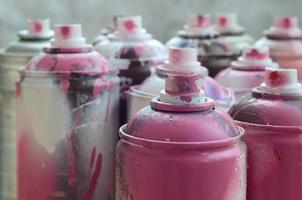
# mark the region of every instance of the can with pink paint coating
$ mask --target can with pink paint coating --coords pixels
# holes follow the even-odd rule
[[[166,44],[168,47],[185,48],[196,48],[198,51],[198,59],[202,64],[205,67],[209,70],[209,76],[214,77],[220,71],[230,66],[231,61],[236,60],[240,53],[240,51],[234,49],[232,45],[222,38],[219,38],[219,34],[213,25],[212,26],[211,16],[207,14],[203,15],[188,15],[186,24],[183,29],[179,31],[177,36],[170,39]]]
[[[42,50],[42,48],[50,46],[50,40],[53,36],[53,32],[50,28],[50,19],[28,19],[26,24],[27,28],[18,32],[18,38],[6,47],[0,50],[0,139],[0,149],[1,147],[0,156],[1,159],[0,164],[0,199],[5,199],[14,200],[17,198],[16,173],[16,128],[15,87],[15,83],[19,75],[18,70],[23,66],[36,54]]]
[[[255,42],[253,38],[249,35],[246,33],[246,29],[238,23],[237,17],[237,13],[219,13],[221,14],[217,14],[217,21],[216,28],[220,35],[219,37],[220,37],[227,41],[233,48],[238,50],[241,51],[245,49],[246,48],[253,46],[254,42]]]
[[[297,71],[294,69],[266,69],[265,81],[261,86],[254,88],[250,96],[242,100],[232,107],[229,113],[236,120],[237,124],[245,129],[246,133],[244,137],[248,149],[247,194],[247,200],[297,200],[302,199],[301,183],[302,181],[302,172],[301,168],[302,164],[302,132],[301,128],[302,120],[302,86],[298,83],[297,76]]]
[[[121,125],[126,123],[127,113],[127,100],[125,92],[129,90],[130,86],[140,84],[148,77],[152,74],[156,66],[163,64],[167,57],[166,47],[159,41],[153,38],[142,26],[142,21],[141,16],[125,16],[117,18],[117,31],[110,36],[110,40],[98,43],[95,47],[97,51],[98,51],[108,59],[111,64],[119,70],[121,95],[120,106],[120,117]]]
[[[167,75],[165,86],[159,97],[152,100],[151,105],[142,109],[125,125],[120,128],[120,135],[121,139],[117,146],[116,169],[116,200],[155,200],[177,199],[196,200],[204,199],[211,200],[245,200],[246,178],[246,153],[245,145],[241,140],[243,133],[242,129],[238,127],[228,114],[215,110],[214,101],[204,96],[204,92],[201,90],[200,77],[201,68],[195,57],[196,53],[190,49],[171,49],[173,56],[169,60],[169,68],[174,72]]]
[[[281,68],[293,68],[297,69],[298,73],[299,80],[302,80],[302,69],[301,71],[302,63],[302,32],[298,25],[298,21],[297,17],[278,16],[274,18],[274,25],[268,30],[264,32],[265,37],[256,42],[256,46],[265,46],[269,47],[270,53],[271,58],[280,65]]]
[[[278,68],[278,64],[272,61],[269,56],[269,51],[267,47],[253,47],[244,49],[243,55],[236,60],[232,62],[230,67],[220,72],[215,78],[216,81],[225,87],[234,90],[235,96],[237,102],[242,98],[250,93],[253,88],[259,85],[264,82],[264,76],[266,68]]]
[[[20,71],[21,77],[17,84],[17,148],[18,200],[79,200],[114,199],[114,169],[115,147],[118,137],[118,113],[119,91],[119,80],[117,76],[117,72],[110,67],[105,59],[89,45],[81,35],[81,25],[75,24],[71,25],[58,25],[55,29],[55,36],[50,48],[45,48],[42,53],[37,55]]]

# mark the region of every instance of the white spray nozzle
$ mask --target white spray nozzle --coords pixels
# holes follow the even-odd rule
[[[65,25],[56,25],[55,28],[55,37],[52,41],[52,44],[51,44],[53,48],[65,48],[80,47],[87,46],[86,41],[87,40],[83,37],[82,36],[82,32],[81,25],[79,24],[69,24]]]

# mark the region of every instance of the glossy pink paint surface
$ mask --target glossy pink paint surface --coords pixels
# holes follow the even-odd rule
[[[130,121],[128,125],[121,128],[120,132],[121,140],[117,147],[117,200],[136,199],[142,200],[165,199],[180,199],[197,200],[201,199],[218,200],[245,199],[245,158],[244,154],[245,150],[244,146],[239,142],[240,134],[238,129],[231,120],[228,115],[206,108],[212,105],[205,105],[200,111],[170,112],[158,110],[153,110],[157,106],[144,108]]]
[[[247,200],[295,200],[302,199],[301,183],[302,181],[302,173],[301,169],[302,163],[302,139],[301,135],[302,113],[302,95],[298,91],[290,94],[272,94],[263,89],[263,87],[259,87],[254,89],[251,96],[247,97],[232,107],[229,113],[236,120],[237,124],[244,128],[246,132],[244,139],[247,144],[248,150],[248,165]],[[270,81],[272,82],[272,87],[279,84],[282,85],[285,79],[281,78],[279,80],[278,74],[271,73]]]

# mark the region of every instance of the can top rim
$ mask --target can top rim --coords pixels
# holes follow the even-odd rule
[[[234,137],[231,137],[227,139],[225,139],[214,141],[192,142],[187,142],[165,141],[156,140],[141,138],[127,134],[125,131],[127,124],[126,124],[121,127],[119,131],[119,135],[121,139],[123,142],[131,145],[149,148],[171,149],[210,149],[219,148],[237,143],[239,142],[245,133],[244,129],[240,127],[239,126],[239,130],[240,134]]]
[[[254,128],[260,131],[264,131],[269,134],[269,133],[276,134],[284,134],[282,133],[291,134],[302,134],[302,126],[291,126],[273,125],[267,125],[251,123],[235,120],[236,124],[245,129],[246,128],[251,127],[249,128]]]

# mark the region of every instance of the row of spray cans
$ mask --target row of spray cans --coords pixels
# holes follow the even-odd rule
[[[166,43],[169,48],[167,61],[167,48],[144,29],[140,17],[115,16],[112,28],[97,38],[92,48],[82,36],[80,25],[59,25],[51,32],[48,20],[28,20],[28,30],[19,32],[19,40],[1,52],[1,159],[6,161],[1,163],[1,199],[38,200],[76,200],[115,199],[119,200],[178,199],[240,200],[283,199],[296,200],[302,197],[299,187],[300,179],[300,130],[302,90],[297,78],[301,53],[301,32],[295,17],[277,17],[272,28],[265,32],[265,37],[251,47],[253,40],[238,23],[235,14],[218,15],[217,27],[212,26],[210,15],[190,15],[184,28],[173,38]],[[120,128],[120,140],[115,153],[115,147],[118,140],[118,127],[128,121],[128,123]],[[297,68],[293,69],[278,69],[278,64],[283,68]]]

